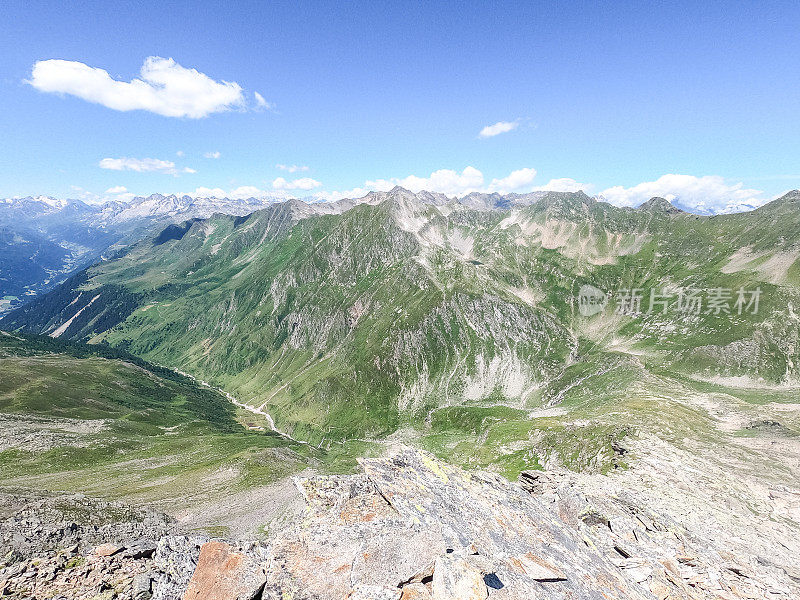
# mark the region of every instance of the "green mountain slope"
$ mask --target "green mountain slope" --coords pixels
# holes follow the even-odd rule
[[[6,490],[31,489],[59,492],[77,491],[108,499],[152,503],[171,512],[225,497],[231,493],[274,481],[305,466],[310,450],[267,431],[248,431],[237,420],[236,408],[221,394],[163,368],[159,368],[114,349],[73,344],[57,340],[0,332],[0,486]]]
[[[131,248],[124,256],[97,265],[3,319],[3,327],[111,346],[183,370],[219,386],[257,410],[268,412],[282,431],[326,447],[348,440],[385,437],[398,431],[423,438],[442,451],[491,462],[519,443],[523,463],[545,461],[554,444],[565,444],[563,421],[530,421],[531,412],[574,402],[593,418],[588,430],[575,432],[577,454],[569,461],[605,468],[613,464],[615,440],[626,433],[621,421],[600,422],[591,406],[600,397],[611,407],[647,381],[653,397],[676,389],[674,381],[709,381],[717,384],[790,385],[797,382],[800,359],[797,316],[800,244],[800,195],[796,192],[751,213],[706,217],[684,213],[658,198],[637,209],[619,209],[577,193],[515,197],[507,208],[497,209],[498,199],[476,195],[461,203],[398,189],[370,195],[351,208],[307,205],[293,200],[244,217],[216,216],[174,227]],[[583,317],[577,296],[586,284],[611,295],[603,311]],[[702,290],[705,303],[698,314],[674,309],[681,288]],[[642,289],[640,309],[616,314],[623,289]],[[712,290],[727,292],[727,310],[706,310]],[[671,296],[666,310],[648,311],[650,294],[665,292]],[[740,288],[747,301],[759,289],[759,306],[735,303]]]

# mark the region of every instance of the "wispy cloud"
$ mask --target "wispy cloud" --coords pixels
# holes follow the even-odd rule
[[[322,186],[321,182],[308,177],[300,178],[289,181],[282,177],[278,177],[271,183],[274,190],[302,190],[307,191]]]
[[[303,166],[295,165],[277,164],[276,167],[280,170],[286,171],[290,173],[301,172],[309,171],[309,167],[304,165]]]
[[[34,64],[30,78],[26,83],[43,92],[71,95],[119,111],[143,110],[169,117],[203,118],[215,113],[247,107],[242,87],[237,82],[217,81],[195,69],[185,68],[172,59],[152,56],[145,59],[140,71],[140,76],[129,81],[122,81],[112,78],[106,70],[75,61],[53,59],[39,61]],[[265,101],[261,95],[256,94],[256,106],[261,107]]]
[[[123,157],[119,158],[104,158],[99,163],[99,167],[105,169],[119,171],[150,172],[154,172],[175,175],[182,173],[191,174],[197,172],[193,169],[186,167],[180,168],[176,166],[175,162],[152,158],[132,158]]]
[[[255,105],[257,109],[264,110],[275,110],[275,104],[269,102],[258,92],[254,92],[253,96],[255,100]]]
[[[478,135],[481,138],[490,138],[516,129],[519,125],[519,121],[508,122],[510,121],[501,121],[492,125],[488,125],[482,128]]]
[[[218,159],[221,157],[221,153],[219,151],[215,151],[213,152],[208,152],[204,153],[203,157],[210,159]]]

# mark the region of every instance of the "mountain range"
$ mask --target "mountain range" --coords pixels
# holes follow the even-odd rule
[[[157,228],[195,218],[208,219],[216,213],[243,216],[284,200],[280,197],[265,197],[240,199],[153,194],[145,197],[135,197],[128,201],[110,199],[95,204],[75,199],[63,200],[45,196],[0,199],[0,316],[62,282],[72,273],[141,239]],[[530,205],[547,196],[548,192],[534,192],[525,194],[471,193],[459,198],[423,191],[414,195],[418,202],[442,206],[454,203],[477,210],[504,210]],[[302,199],[309,204],[317,204],[325,210],[339,212],[357,204],[375,202],[376,194],[369,194],[363,198],[324,203],[314,198]],[[671,210],[679,210],[680,203],[677,199]]]
[[[227,215],[177,198],[141,202],[137,219],[81,205],[31,199],[27,233],[0,231],[30,281],[52,277],[41,292],[0,318],[0,542],[14,550],[0,561],[0,586],[14,597],[95,596],[101,581],[118,581],[121,595],[218,597],[218,582],[237,582],[244,597],[351,598],[631,597],[676,599],[797,598],[800,527],[800,192],[795,191],[751,212],[714,216],[691,214],[660,197],[635,209],[615,207],[580,193],[472,194],[460,199],[397,188],[337,202],[274,201]],[[68,273],[46,271],[65,259],[64,247],[47,237],[47,219],[61,236],[110,235]],[[82,225],[59,228],[58,214],[73,215]]]
[[[138,197],[128,202],[108,201],[101,204],[92,204],[77,200],[62,200],[44,196],[0,199],[0,315],[60,283],[71,273],[117,251],[147,234],[152,228],[191,218],[206,218],[217,212],[235,215],[248,214],[277,200],[272,198],[239,200],[155,195]]]
[[[496,463],[511,473],[538,461],[607,469],[618,459],[614,444],[631,428],[607,417],[589,421],[577,431],[559,421],[531,421],[530,414],[569,404],[581,405],[587,414],[628,398],[644,384],[649,395],[681,396],[705,385],[723,385],[731,395],[739,385],[778,389],[798,384],[798,338],[800,193],[794,192],[752,212],[706,217],[683,212],[663,199],[653,199],[637,209],[617,208],[579,193],[540,193],[525,195],[472,194],[460,200],[397,188],[338,203],[281,202],[244,216],[217,214],[173,224],[77,274],[55,289],[10,313],[0,323],[1,328],[114,347],[191,374],[225,390],[286,435],[323,447],[402,434],[421,439],[425,447],[481,463]],[[583,289],[596,290],[600,309],[596,314],[581,314]]]

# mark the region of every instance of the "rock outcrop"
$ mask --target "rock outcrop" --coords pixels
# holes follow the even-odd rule
[[[184,600],[215,600],[219,598],[229,598],[233,600],[254,600],[260,597],[266,581],[263,567],[256,558],[234,550],[226,543],[219,541],[210,541],[202,545],[197,565],[184,596]]]
[[[588,545],[552,511],[520,487],[492,474],[471,474],[441,462],[424,453],[404,447],[389,458],[361,460],[364,474],[350,477],[320,477],[297,480],[311,508],[306,520],[274,541],[267,587],[296,595],[307,590],[319,598],[344,598],[363,593],[358,586],[371,586],[382,597],[400,599],[407,584],[422,584],[433,599],[521,598],[645,598],[636,585],[629,582],[607,557]],[[415,593],[424,594],[417,585]]]
[[[715,547],[669,517],[640,504],[632,494],[594,494],[579,475],[565,471],[523,473],[520,485],[489,473],[470,473],[441,462],[425,452],[401,446],[384,458],[360,460],[363,472],[357,475],[296,478],[308,511],[294,524],[264,541],[241,544],[187,536],[165,536],[155,545],[145,541],[104,543],[83,555],[27,560],[8,556],[0,574],[0,589],[6,598],[60,598],[192,600],[514,600],[579,598],[585,600],[790,599],[800,597],[797,575],[771,564]]]

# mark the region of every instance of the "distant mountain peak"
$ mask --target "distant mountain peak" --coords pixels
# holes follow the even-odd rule
[[[686,212],[675,206],[669,201],[662,197],[652,197],[651,199],[645,202],[638,207],[638,210],[653,212],[664,212],[668,214],[676,214]]]
[[[396,185],[387,193],[392,194],[396,194],[401,193],[413,195],[413,192],[399,185]]]
[[[576,192],[554,191],[544,191],[542,197],[544,199],[552,203],[556,202],[573,201],[586,204],[593,204],[597,202],[596,199],[586,194],[582,190]]]

